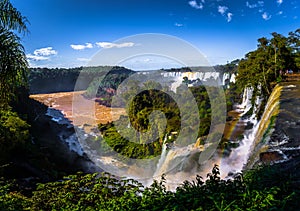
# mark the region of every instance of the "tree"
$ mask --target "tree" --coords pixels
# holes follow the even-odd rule
[[[274,61],[272,65],[274,70],[275,76],[275,78],[277,78],[279,69],[280,70],[289,69],[294,69],[295,66],[293,56],[292,49],[289,45],[288,38],[287,38],[282,35],[275,32],[272,33],[273,38],[270,41],[270,47],[272,50],[272,56],[274,59]]]
[[[241,60],[238,67],[238,73],[237,82],[241,90],[242,89],[247,86],[252,86],[256,90],[258,86],[262,86],[262,90],[266,95],[270,95],[274,82],[277,82],[281,80],[279,72],[288,69],[294,69],[300,66],[300,61],[299,57],[300,55],[299,46],[300,28],[294,32],[291,32],[289,38],[275,32],[272,33],[272,38],[268,39],[264,37],[258,39],[258,44],[257,49],[253,51],[246,54],[244,59]]]
[[[28,22],[27,18],[21,15],[21,13],[11,4],[9,0],[1,0],[0,3],[0,27],[5,29],[8,30],[17,30],[19,33],[24,32],[28,32],[27,24]]]
[[[15,34],[3,28],[0,28],[0,107],[6,107],[11,99],[14,95],[16,88],[21,85],[25,85],[27,69],[27,63],[25,54],[23,46],[20,44],[19,39]]]
[[[1,0],[0,5],[0,107],[7,108],[8,104],[14,95],[16,88],[21,85],[24,85],[26,81],[27,66],[28,66],[23,46],[20,43],[20,38],[12,30],[16,30],[19,32],[27,32],[27,19],[21,15],[19,11],[7,0]]]
[[[294,60],[297,70],[300,70],[300,28],[296,30],[294,31],[296,32],[290,32],[289,34],[288,41],[293,53]]]
[[[29,125],[24,121],[20,119],[16,113],[10,111],[9,103],[14,97],[17,88],[26,84],[27,72],[27,62],[23,47],[20,43],[20,38],[15,34],[13,30],[17,30],[19,32],[27,32],[26,19],[12,5],[8,0],[0,0],[0,164],[5,164],[10,158],[14,154],[13,151],[22,145],[29,137],[29,130],[28,132]]]

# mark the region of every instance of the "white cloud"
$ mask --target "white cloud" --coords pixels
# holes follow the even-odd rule
[[[283,2],[283,0],[277,0],[277,2],[280,6]]]
[[[51,47],[44,47],[46,48],[42,48],[34,50],[33,54],[27,54],[26,56],[28,60],[41,61],[49,60],[50,58],[49,56],[57,55],[58,52]]]
[[[27,59],[37,61],[42,61],[49,60],[49,57],[41,56],[34,55],[30,54],[28,54],[26,55]]]
[[[264,20],[268,20],[271,19],[271,15],[270,15],[266,12],[265,11],[262,15],[262,17]]]
[[[227,13],[227,22],[230,22],[232,19],[233,14],[231,13]]]
[[[174,25],[178,27],[182,27],[184,25],[180,23],[175,23]]]
[[[228,9],[228,7],[224,6],[218,6],[218,12],[223,15],[225,14],[225,13]]]
[[[283,11],[280,11],[276,14],[278,15],[282,15],[283,13]]]
[[[131,47],[135,46],[135,43],[130,42],[122,43],[118,43],[102,42],[98,42],[95,44],[99,47],[107,49],[112,48],[118,48]]]
[[[264,1],[258,1],[257,3],[251,4],[247,1],[246,4],[247,7],[251,9],[259,7],[263,7],[264,5]]]
[[[57,55],[57,51],[55,50],[51,47],[45,47],[47,48],[36,49],[33,54],[37,56],[46,56]]]
[[[196,0],[192,0],[188,2],[190,6],[196,9],[203,9],[203,6],[204,0],[202,0],[202,3],[197,3],[197,1]]]
[[[247,0],[246,5],[247,7],[251,9],[258,7],[257,6],[257,4],[250,4]]]
[[[83,50],[89,48],[89,49],[93,48],[93,45],[91,43],[87,43],[84,45],[76,45],[72,44],[69,46],[75,50]]]
[[[261,7],[265,6],[264,5],[264,1],[258,1],[258,5]]]

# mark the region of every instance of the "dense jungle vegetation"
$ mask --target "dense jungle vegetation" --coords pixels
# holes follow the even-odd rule
[[[89,174],[79,173],[67,176],[65,172],[53,172],[57,175],[55,181],[46,181],[32,184],[29,188],[23,185],[27,178],[37,176],[19,171],[12,171],[8,175],[7,170],[11,164],[29,158],[40,165],[38,165],[44,171],[52,168],[55,164],[46,160],[44,152],[39,154],[40,149],[33,144],[32,133],[35,129],[27,121],[26,115],[21,115],[16,112],[15,107],[18,103],[18,90],[28,91],[28,66],[23,48],[18,33],[28,33],[27,20],[8,0],[0,0],[0,7],[0,148],[0,210],[298,210],[300,196],[298,167],[295,163],[295,169],[287,170],[281,165],[265,166],[238,174],[231,180],[222,180],[219,175],[219,168],[215,166],[205,182],[198,175],[193,183],[184,182],[173,192],[167,190],[163,177],[161,182],[156,181],[149,187],[144,187],[136,181],[130,179],[122,180],[106,173],[100,174]],[[283,80],[281,72],[287,69],[300,70],[300,59],[299,52],[300,38],[300,30],[298,29],[287,37],[273,32],[271,39],[260,38],[257,50],[249,53],[238,63],[238,87],[232,85],[233,89],[229,93],[233,95],[227,99],[229,103],[234,97],[234,93],[239,92],[246,86],[261,84],[263,93],[270,93],[275,82]],[[168,132],[178,131],[178,110],[171,98],[156,90],[152,89],[137,96],[134,100],[133,105],[128,107],[133,116],[131,120],[134,125],[141,130],[145,130],[149,127],[146,120],[152,108],[162,108],[162,111],[168,114]],[[199,108],[200,118],[209,123],[210,114],[206,91],[202,86],[190,89],[200,104]],[[109,125],[101,125],[100,129],[106,134],[114,132],[113,123]],[[163,105],[153,103],[158,97],[166,98]],[[43,74],[41,69],[37,69],[41,77],[47,77],[54,72]],[[203,136],[208,132],[204,126],[198,136]],[[151,146],[154,150],[153,154],[159,153],[159,143],[157,147]],[[114,146],[115,142],[111,136],[106,136],[112,139],[106,141]],[[236,64],[229,64],[223,68],[236,68]],[[115,85],[109,84],[101,88],[105,90]],[[136,158],[140,154],[125,154]],[[140,107],[140,103],[149,105],[146,107]],[[58,75],[67,74],[67,70],[63,73],[59,71]],[[145,152],[142,156],[150,155]]]
[[[214,87],[207,87],[203,86],[191,87],[184,91],[188,92],[190,91],[196,101],[198,109],[198,113],[188,112],[190,108],[190,103],[184,99],[182,99],[181,113],[186,111],[189,115],[187,118],[189,122],[184,125],[181,124],[182,120],[181,114],[177,104],[172,97],[176,94],[169,90],[161,91],[162,87],[159,83],[152,81],[147,81],[141,89],[147,91],[142,91],[131,100],[126,101],[131,102],[127,106],[130,122],[126,118],[122,118],[114,123],[100,124],[99,128],[104,138],[100,142],[106,142],[99,145],[103,147],[106,143],[110,146],[112,150],[116,151],[131,158],[144,158],[150,156],[158,156],[161,152],[162,144],[166,135],[175,134],[165,142],[170,143],[176,140],[180,132],[183,137],[188,137],[188,134],[196,130],[198,131],[197,137],[201,137],[201,144],[204,144],[206,137],[210,132],[211,120],[211,101],[212,99],[216,105],[222,104],[219,98],[210,99],[206,89],[209,89],[211,94],[218,91],[218,89]],[[151,113],[156,110],[158,110],[164,113],[166,120],[166,127],[163,133],[165,121],[156,120],[155,124],[151,129],[149,119]],[[128,140],[120,135],[115,128],[115,124],[129,125],[130,123],[134,127],[134,131],[129,128],[125,128],[121,131],[127,136],[134,140]],[[177,145],[185,145],[189,142],[183,138],[180,142],[176,142]],[[199,125],[193,122],[197,117],[194,115],[199,115],[201,124]],[[152,131],[150,136],[138,134],[136,132],[142,132],[144,133],[151,130]],[[157,135],[154,131],[161,131],[156,140],[153,136]],[[128,92],[123,93],[124,96],[131,96],[129,89]],[[216,108],[216,112],[221,109]]]
[[[107,173],[99,174],[78,174],[65,177],[62,181],[43,184],[38,184],[37,189],[28,196],[23,195],[22,191],[18,190],[18,186],[12,182],[0,181],[0,209],[5,210],[298,210],[299,189],[295,188],[293,182],[287,181],[286,176],[291,176],[277,169],[267,167],[249,171],[245,175],[240,174],[236,175],[234,179],[225,181],[220,179],[218,167],[216,165],[208,175],[205,182],[198,175],[193,183],[185,182],[178,187],[175,192],[167,191],[164,176],[160,182],[156,181],[149,187],[145,187],[136,181],[131,179],[125,180],[119,180]]]

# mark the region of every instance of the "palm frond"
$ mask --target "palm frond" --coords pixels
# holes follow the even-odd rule
[[[0,0],[0,26],[8,30],[17,30],[19,33],[24,32],[28,32],[27,24],[28,22],[27,18],[21,15],[21,13],[11,4],[9,0]]]
[[[9,100],[13,97],[16,87],[26,84],[27,65],[26,55],[25,55],[23,46],[20,43],[20,38],[10,31],[0,26],[0,104],[4,105],[8,104]]]

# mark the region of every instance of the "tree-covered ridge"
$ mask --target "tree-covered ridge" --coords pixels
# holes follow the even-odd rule
[[[94,67],[88,67],[66,68],[30,68],[28,78],[30,88],[30,92],[34,94],[44,93],[63,92],[78,90],[84,90],[88,89],[87,96],[91,96],[97,92],[96,82],[102,82],[97,84],[100,90],[102,84],[110,83],[110,85],[114,85],[114,79],[120,80],[117,76],[121,78],[125,75],[127,77],[134,72],[124,67],[114,66],[96,66]],[[105,78],[103,82],[103,78]]]
[[[159,83],[152,81],[148,81],[144,83],[145,88],[139,88],[144,91],[129,89],[122,94],[125,100],[127,112],[129,117],[122,117],[113,123],[100,124],[99,129],[103,136],[99,141],[101,149],[106,149],[107,154],[112,150],[130,158],[145,158],[151,156],[156,156],[160,154],[162,149],[162,143],[175,141],[177,146],[185,146],[196,142],[197,138],[201,139],[201,144],[205,144],[206,137],[210,132],[211,124],[217,125],[223,123],[221,119],[214,120],[212,124],[212,111],[211,104],[220,105],[215,107],[214,116],[222,115],[221,106],[222,103],[218,97],[209,96],[208,91],[212,94],[216,94],[220,90],[218,88],[205,86],[190,87],[182,92],[181,95],[186,96],[187,92],[191,92],[197,105],[198,113],[190,112],[190,102],[182,98],[181,107],[179,108],[175,98],[176,93],[166,89],[164,90]],[[191,141],[188,137],[194,131],[198,131],[196,139]],[[122,128],[122,134],[119,133],[115,125],[125,125],[128,127]],[[157,119],[151,119],[154,111],[162,112],[163,117],[158,115],[153,117]],[[182,112],[188,113],[185,120],[182,119]],[[186,84],[182,84],[178,89],[179,90],[186,86]],[[200,124],[194,122],[199,116]],[[131,99],[132,93],[139,93]],[[187,124],[181,124],[184,120]],[[164,121],[160,118],[166,118]],[[181,136],[180,140],[176,139]],[[165,139],[168,135],[169,139]]]
[[[269,38],[263,37],[258,39],[258,44],[257,49],[246,54],[244,59],[239,62],[238,71],[237,82],[239,86],[243,88],[245,87],[252,86],[256,91],[258,87],[262,86],[262,94],[269,96],[273,87],[276,82],[280,82],[283,78],[286,71],[291,70],[295,72],[300,71],[300,29],[298,29],[294,32],[290,32],[288,38],[282,35],[275,32],[272,33],[272,38],[268,39]]]

